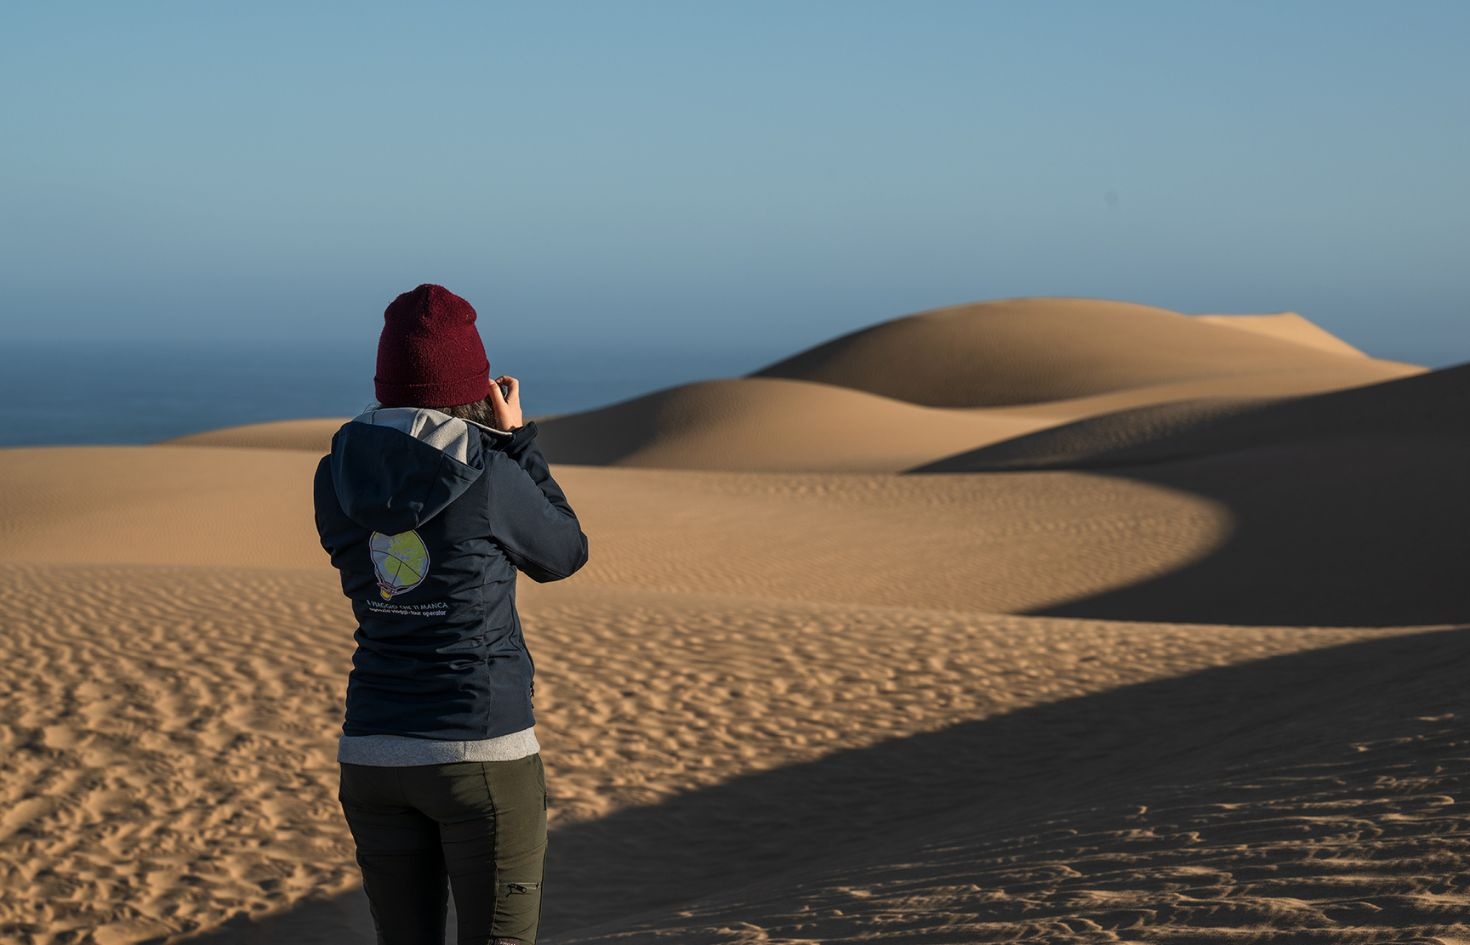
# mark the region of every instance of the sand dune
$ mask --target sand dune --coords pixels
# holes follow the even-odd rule
[[[1128,442],[1272,397],[1342,389],[1424,372],[1421,367],[1369,358],[1296,315],[1190,317],[1160,309],[1091,300],[1029,299],[957,307],[895,319],[840,338],[748,375],[676,386],[593,410],[543,421],[543,448],[555,462],[687,469],[788,471],[891,472],[917,467],[1089,417],[1147,406],[1096,427],[1110,441]],[[919,369],[901,378],[881,373],[879,363],[912,365]]]
[[[1466,610],[1460,538],[1470,512],[1455,492],[1470,461],[1470,443],[1364,438],[1331,445],[1290,446],[1119,471],[919,475],[678,471],[562,466],[557,473],[599,549],[577,580],[579,586],[766,599],[1207,623],[1382,626],[1453,621]],[[309,486],[316,458],[303,451],[144,446],[21,449],[0,452],[0,479],[8,483],[2,558],[62,565],[116,563],[256,569],[323,567],[311,518]],[[525,601],[564,591],[521,582]]]
[[[560,473],[592,532],[607,537],[581,580],[604,586],[1015,612],[1049,612],[1157,581],[1192,574],[1199,585],[1135,598],[1132,611],[1073,609],[1073,615],[1215,622],[1225,606],[1233,622],[1393,624],[1450,619],[1462,599],[1451,573],[1464,502],[1442,499],[1464,467],[1462,440],[1435,431],[1459,429],[1458,369],[1275,406],[1254,426],[1231,404],[1222,413],[1244,427],[1188,427],[1204,439],[1189,462],[1102,475],[1063,471],[1027,476],[894,476],[840,473],[770,474],[563,467]],[[8,450],[0,458],[9,506],[0,534],[29,561],[288,567],[321,566],[307,509],[314,453],[259,449],[243,462],[239,450],[217,447],[148,446]],[[1253,552],[1221,569],[1222,551],[1248,538]],[[1313,432],[1342,441],[1330,450],[1312,443]],[[1302,569],[1311,567],[1313,593],[1300,594]],[[1124,428],[1137,437],[1153,428],[1137,422]],[[1199,420],[1198,405],[1182,405],[1185,419]]]
[[[540,655],[541,727],[553,796],[550,883],[565,893],[546,914],[547,942],[636,940],[712,941],[717,920],[776,935],[792,921],[821,921],[821,937],[902,917],[891,933],[960,924],[947,942],[1002,936],[1160,916],[1204,942],[1258,926],[1338,928],[1344,941],[1367,941],[1399,922],[1434,923],[1455,864],[1470,858],[1455,814],[1442,803],[1463,763],[1453,730],[1465,644],[1422,648],[1404,631],[1145,625],[574,588],[527,610],[527,630]],[[6,568],[7,662],[50,669],[4,677],[6,704],[24,707],[8,728],[4,753],[6,889],[0,927],[46,930],[101,928],[100,942],[209,931],[202,941],[369,942],[348,839],[334,816],[330,736],[351,649],[330,577],[317,572],[103,566]],[[1356,643],[1366,657],[1314,663],[1322,648]],[[1369,681],[1398,710],[1375,712],[1357,687]],[[1333,713],[1343,704],[1380,723],[1376,731]],[[1256,678],[1258,664],[1295,652],[1304,655]],[[1404,640],[1403,649],[1369,657],[1377,640]],[[1236,667],[1202,683],[1190,673]]]
[[[1434,371],[1365,357],[1293,316],[1208,318],[1087,300],[1018,300],[910,316],[789,359],[802,376],[763,373],[680,386],[543,423],[543,443],[591,541],[590,564],[571,581],[516,589],[538,670],[538,717],[552,801],[543,943],[1009,942],[1470,941],[1470,834],[1456,798],[1465,775],[1463,667],[1470,659],[1470,595],[1465,584],[1467,367]],[[227,428],[143,446],[0,449],[0,841],[0,940],[27,943],[371,944],[374,935],[336,794],[334,747],[355,626],[311,524],[311,472],[341,418]],[[924,397],[857,385],[879,356]]]
[[[1181,381],[1147,385],[1099,394],[1001,408],[1010,416],[1048,418],[1055,422],[1065,422],[1135,407],[1172,404],[1195,399],[1222,398],[1243,400],[1304,395],[1348,388],[1424,373],[1427,368],[1373,360],[1354,362],[1344,359],[1334,364],[1262,373],[1210,376]],[[998,408],[947,408],[959,412],[983,412]]]
[[[1272,397],[1340,389],[1423,372],[1423,368],[1372,361],[1344,361],[1332,364],[1271,373],[1208,377],[1007,408],[935,408],[823,383],[762,377],[713,380],[680,385],[594,410],[560,416],[540,423],[542,447],[552,462],[678,469],[859,472],[897,472],[958,452],[1005,442],[1071,421],[1141,405],[1159,405],[1160,413],[1136,415],[1151,430],[1159,417],[1176,415],[1189,398],[1211,398],[1215,403],[1199,405],[1206,413]]]
[[[1259,399],[1340,389],[1423,372],[1423,368],[1362,359],[1260,374],[1213,376],[1012,407],[935,408],[823,383],[775,378],[724,378],[674,386],[595,409],[538,418],[540,446],[553,463],[647,468],[810,472],[894,472],[1080,419],[1142,406],[1161,405],[1163,417],[1193,399],[1215,398],[1247,404]],[[241,425],[161,440],[160,445],[304,450],[320,456],[344,417]]]
[[[1144,800],[1179,776],[1179,757],[1211,760],[1217,740],[1195,741],[1186,719],[1204,718],[1241,753],[1256,743],[1219,713],[1222,686],[1190,687],[1188,673],[1380,637],[1381,631],[1161,626],[573,588],[526,609],[526,631],[538,651],[538,704],[552,795],[552,844],[545,940],[555,942],[574,929],[656,909],[674,942],[690,919],[680,904],[781,874],[807,882],[805,896],[854,901],[847,888],[882,890],[886,865],[855,883],[863,859],[965,871],[931,850],[923,860],[893,854],[936,832],[961,844],[979,821],[993,826],[980,851],[1027,839],[1036,829],[1004,815],[1045,804],[1077,834],[1090,828],[1118,847],[1135,895],[1159,908],[1188,909],[1196,888],[1172,885],[1161,850],[1171,833],[1138,847],[1123,803],[1097,810],[1097,786],[1126,777]],[[0,927],[51,943],[71,929],[98,929],[96,941],[210,941],[368,942],[348,837],[335,812],[331,741],[351,649],[341,600],[322,571],[100,565],[62,568],[7,565],[0,591],[10,629],[2,638],[7,664],[48,668],[3,676],[5,704],[18,707],[4,733],[5,888]],[[1361,810],[1278,796],[1275,834],[1298,844],[1298,863],[1359,826]],[[1245,724],[1338,692],[1331,673],[1309,689],[1266,682],[1242,693]],[[1442,869],[1459,846],[1429,821],[1418,846],[1399,845],[1397,870],[1416,876]],[[977,909],[943,881],[906,907],[924,922],[954,922]],[[1220,836],[1206,862],[1237,873],[1242,894],[1258,895],[1249,877],[1254,858]],[[1014,864],[1005,888],[1019,896],[1023,871],[1061,883],[1064,849]],[[1077,901],[1065,884],[1030,886],[1062,916],[1086,916],[1100,905]],[[1198,926],[1228,931],[1259,912],[1196,913]],[[1384,769],[1371,754],[1346,776],[1362,793]],[[1368,876],[1337,899],[1373,901],[1391,886]],[[1342,870],[1307,860],[1295,875],[1326,880]],[[1431,764],[1428,726],[1384,764],[1417,746]],[[832,887],[810,881],[833,871],[838,853],[849,868]],[[1317,841],[1296,830],[1294,816],[1318,818]],[[741,921],[764,921],[767,904],[753,898]],[[972,875],[987,894],[1006,873]],[[968,745],[950,741],[973,728],[983,735]],[[1170,729],[1147,728],[1188,710]]]
[[[0,517],[0,559],[61,564],[114,563],[320,568],[324,556],[313,527],[311,487],[318,455],[296,450],[241,450],[219,447],[149,446],[28,447],[0,451],[0,481],[5,483],[4,515]]]
[[[554,462],[594,465],[723,470],[893,472],[964,446],[1001,441],[1043,428],[1053,422],[1048,418],[1012,416],[1001,410],[967,412],[925,407],[851,389],[799,380],[757,378],[711,380],[677,386],[600,408],[539,423],[543,449]]]
[[[193,445],[217,447],[235,447],[306,450],[321,455],[329,450],[332,436],[349,417],[273,421],[233,426],[168,438],[159,442],[163,445]]]
[[[1042,606],[1136,582],[1205,554],[1219,541],[1227,522],[1215,505],[1178,492],[1073,474],[1018,478],[836,474],[765,474],[567,467],[556,472],[599,550],[576,580],[579,585],[821,601],[1008,611]],[[126,563],[151,565],[321,569],[325,563],[312,523],[310,485],[317,458],[302,451],[144,446],[35,448],[0,451],[0,479],[8,483],[0,558],[61,565]],[[1107,552],[1126,535],[1135,550],[1125,559]],[[522,582],[520,593],[528,597],[560,590]],[[71,496],[94,496],[71,505]]]
[[[750,377],[782,377],[819,381],[937,407],[1009,406],[1061,399],[1212,376],[1255,374],[1350,363],[1361,369],[1374,360],[1281,338],[1278,332],[1242,330],[1163,309],[1120,302],[1086,299],[1026,298],[953,306],[893,319],[840,336],[755,371]]]
[[[1146,431],[1183,422],[1182,401],[1205,398],[1246,400],[1340,389],[1420,373],[1418,366],[1369,358],[1294,313],[1264,316],[1187,316],[1161,309],[1095,300],[1042,298],[980,303],[905,316],[833,340],[744,377],[708,380],[665,388],[596,409],[538,418],[543,451],[555,463],[711,470],[895,472],[1096,415],[1156,404],[1164,408],[1121,417],[1108,435],[1123,436],[1137,423]],[[243,425],[166,439],[162,444],[324,450],[344,417]],[[914,365],[909,375],[876,381],[879,366]]]
[[[1192,316],[1197,320],[1228,327],[1257,332],[1275,338],[1342,355],[1368,357],[1365,353],[1294,312],[1284,312],[1272,314],[1248,315],[1204,315]]]
[[[1025,468],[1090,468],[1139,464],[1225,453],[1249,448],[1376,436],[1419,437],[1462,443],[1465,418],[1470,411],[1470,365],[1462,365],[1393,380],[1310,396],[1274,399],[1263,402],[1225,399],[1196,399],[1127,410],[1062,425],[929,464],[923,471],[970,471]]]

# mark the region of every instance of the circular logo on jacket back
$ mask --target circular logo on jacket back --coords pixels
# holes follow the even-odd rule
[[[429,566],[429,556],[425,544],[416,531],[411,530],[390,535],[374,531],[370,537],[370,552],[381,596],[385,600],[413,589],[423,582]]]

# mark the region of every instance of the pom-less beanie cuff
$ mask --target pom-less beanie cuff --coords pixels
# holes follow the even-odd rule
[[[489,394],[489,370],[488,363],[483,371],[457,380],[440,380],[416,384],[406,384],[386,382],[375,376],[374,380],[377,399],[382,406],[454,406],[482,400]]]

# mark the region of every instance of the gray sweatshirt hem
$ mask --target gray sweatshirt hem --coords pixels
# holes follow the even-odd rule
[[[357,736],[339,735],[337,760],[344,763],[379,766],[406,766],[440,764],[467,761],[494,761],[515,760],[539,752],[540,747],[532,726],[520,731],[482,740],[444,740],[384,734]]]

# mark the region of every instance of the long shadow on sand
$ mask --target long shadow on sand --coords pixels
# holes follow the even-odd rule
[[[1229,510],[1233,530],[1205,557],[1148,580],[1029,611],[1032,615],[1242,625],[1409,626],[1470,621],[1470,438],[1463,433],[1470,402],[1470,364],[1400,379],[1216,413],[1191,407],[1199,416],[1173,430],[1112,446],[1100,432],[1124,414],[1091,418],[923,464],[908,474],[971,472],[1015,474],[1062,469],[1117,477],[1208,498]],[[1147,424],[1123,423],[1123,428],[1147,432]]]
[[[543,941],[634,917],[653,925],[692,899],[782,875],[797,878],[963,824],[966,836],[1002,837],[1028,820],[1073,811],[1120,822],[1133,807],[1187,794],[1198,804],[1237,802],[1244,783],[1255,805],[1290,804],[1327,784],[1344,791],[1390,797],[1403,792],[1453,794],[1470,767],[1464,724],[1470,717],[1470,626],[1390,634],[1360,642],[1213,669],[1048,704],[741,777],[660,803],[553,830],[549,853]],[[306,902],[283,915],[186,939],[197,944],[371,941],[343,933],[344,898]],[[1470,861],[1465,817],[1452,809],[1433,839],[1436,863],[1419,871],[1431,873]],[[1247,845],[1301,832],[1303,818],[1254,821],[1216,855],[1249,860]],[[1373,910],[1388,927],[1407,928],[1436,921],[1429,900],[1401,899]],[[1304,884],[1287,894],[1306,900],[1338,893]],[[1059,914],[1078,914],[1081,907],[1060,897]],[[1171,863],[1188,863],[1191,853],[1173,850]],[[1242,911],[1241,928],[1261,920]],[[1172,925],[1188,925],[1189,915],[1175,915]]]
[[[1201,559],[1145,581],[1028,612],[1042,615],[1166,622],[1284,626],[1406,626],[1458,623],[1470,618],[1470,441],[1384,435],[1339,441],[1263,446],[1217,456],[1097,472],[1206,497],[1228,508],[1233,525],[1223,544]]]

